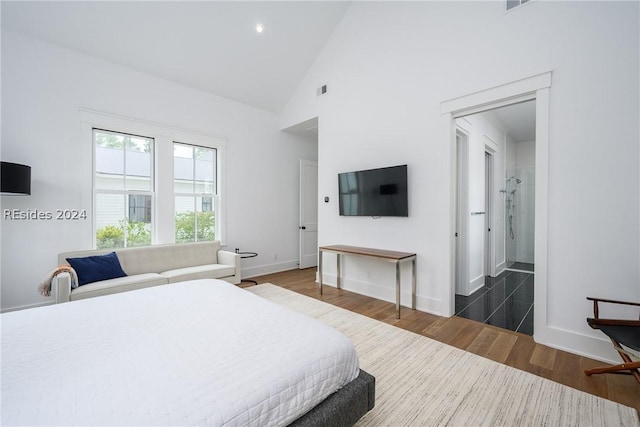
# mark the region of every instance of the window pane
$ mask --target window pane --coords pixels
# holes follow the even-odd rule
[[[95,211],[96,233],[96,248],[112,248],[148,245],[152,243],[153,181],[153,139],[121,133],[94,129],[95,157],[95,187],[96,207]],[[130,189],[149,194],[129,194]],[[103,190],[110,190],[116,194],[105,194]]]
[[[124,149],[105,146],[105,138],[99,138],[100,135],[106,135],[96,132],[96,188],[109,189],[124,189]],[[116,143],[119,140],[115,139]],[[107,140],[112,141],[112,139]]]
[[[126,221],[125,217],[126,207],[126,200],[124,195],[116,194],[96,194],[96,246],[98,249],[107,248],[120,248],[124,247],[124,229],[121,224]]]
[[[152,242],[151,237],[151,223],[148,223],[140,221],[128,220],[130,221],[123,221],[122,225],[125,230],[126,247],[145,246],[151,245]]]
[[[212,199],[205,197],[178,196],[175,199],[176,212],[175,223],[176,243],[182,243],[200,241],[210,241],[215,240],[215,220],[214,213],[212,209]]]
[[[151,153],[143,153],[126,151],[126,165],[127,187],[131,188],[142,185],[145,185],[147,190],[150,189],[151,165]]]
[[[151,177],[127,176],[126,179],[126,184],[127,190],[137,190],[150,191],[152,188],[152,182]]]
[[[174,191],[177,193],[194,193],[199,194],[206,193],[215,194],[215,176],[216,150],[202,147],[186,145],[187,144],[174,143]]]
[[[195,165],[196,193],[215,193],[214,182],[215,151],[216,150],[199,147],[195,147]]]
[[[203,197],[202,200],[202,211],[204,212],[213,211],[213,202],[212,197]]]
[[[141,222],[150,223],[151,221],[151,195],[129,195],[128,217],[130,221],[137,221]]]
[[[182,144],[174,143],[174,191],[178,193],[194,193],[194,174],[193,147],[184,145]]]
[[[134,189],[151,190],[151,173],[152,163],[151,140],[145,138],[130,136],[126,136],[125,139],[126,152],[125,150],[126,161],[127,188]]]
[[[179,196],[175,198],[175,239],[176,243],[194,242],[196,237],[195,230],[195,198],[188,196]]]
[[[124,175],[120,175],[100,173],[96,173],[95,188],[100,189],[121,190],[125,188],[125,184]]]
[[[209,207],[211,202],[211,198],[198,197],[196,203],[199,209],[196,215],[196,241],[211,241],[215,240],[215,219],[213,209],[205,210],[205,206]]]
[[[96,147],[96,189],[119,189],[152,190],[152,171],[153,157],[152,148],[153,139],[133,136],[98,130],[94,130],[94,136]]]

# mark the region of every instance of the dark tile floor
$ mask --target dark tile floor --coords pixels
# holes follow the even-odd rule
[[[469,296],[455,295],[456,316],[478,321],[533,336],[534,275],[530,273],[506,271],[494,278],[486,277],[484,286]]]

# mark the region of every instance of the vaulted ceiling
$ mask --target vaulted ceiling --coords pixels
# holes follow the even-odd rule
[[[1,1],[2,24],[4,28],[194,88],[210,92],[229,99],[274,112],[280,112],[345,13],[350,3],[345,1],[254,2],[234,1],[108,1],[104,2],[84,1]],[[255,31],[258,24],[263,26],[262,34]]]
[[[4,1],[0,3],[3,28],[191,87],[249,105],[277,113],[281,111],[349,7],[350,1]],[[510,133],[520,140],[533,140],[533,105],[525,104],[494,111],[494,118],[508,126]],[[294,127],[290,131],[317,136],[317,118]],[[255,30],[258,24],[264,26],[261,34]]]

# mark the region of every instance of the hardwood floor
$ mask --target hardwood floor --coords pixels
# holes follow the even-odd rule
[[[636,409],[640,413],[640,385],[629,375],[602,374],[589,377],[584,374],[583,370],[604,365],[604,363],[535,343],[533,337],[458,317],[445,318],[403,307],[401,309],[401,319],[395,319],[395,304],[327,286],[322,297],[318,293],[315,281],[316,268],[302,270],[294,270],[251,278],[259,283],[269,282],[282,287],[416,333],[516,368],[554,381],[585,392],[618,402]],[[248,282],[241,286],[252,286]]]

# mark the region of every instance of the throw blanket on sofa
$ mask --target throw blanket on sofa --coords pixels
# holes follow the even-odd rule
[[[78,278],[76,273],[74,269],[67,265],[63,265],[57,267],[54,269],[44,277],[42,283],[38,286],[38,290],[40,294],[47,297],[51,295],[51,288],[53,279],[58,275],[65,272],[69,273],[71,277],[71,285],[72,289],[78,287]]]

